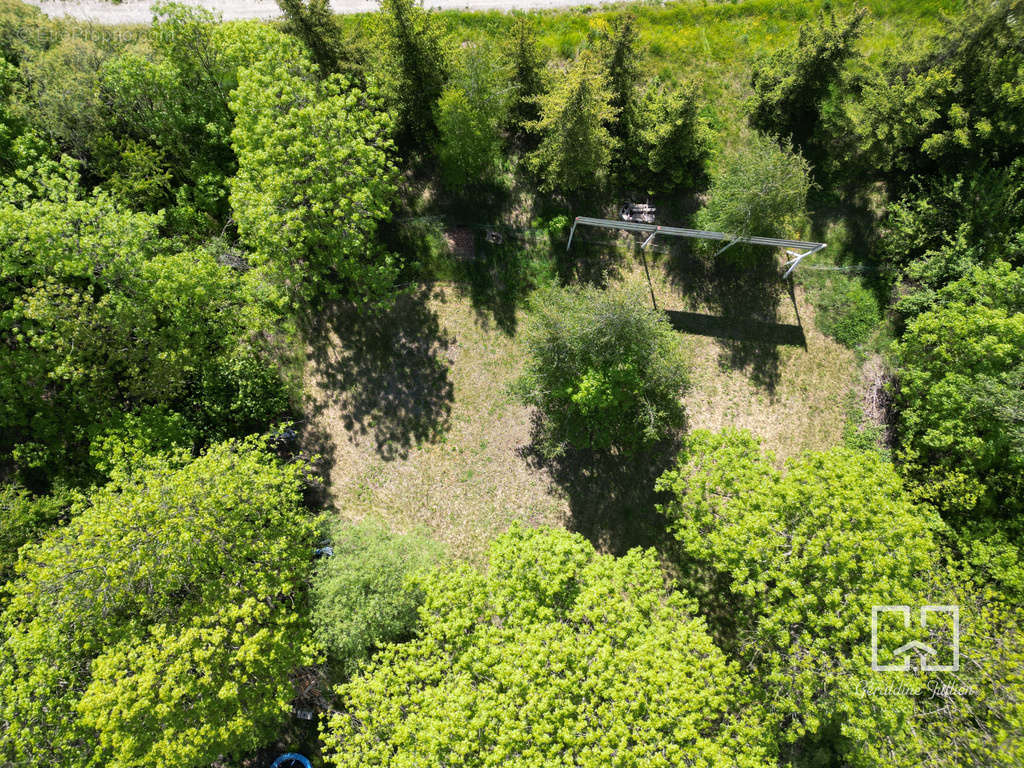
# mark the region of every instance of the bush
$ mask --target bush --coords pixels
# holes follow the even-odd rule
[[[418,619],[418,608],[424,597],[415,578],[439,560],[441,553],[440,545],[420,535],[396,535],[377,524],[364,522],[356,524],[338,524],[334,529],[332,539],[333,555],[321,561],[313,577],[312,592],[312,619],[315,638],[346,676],[352,673],[370,656],[372,651],[385,643],[405,640],[410,637]]]
[[[859,280],[842,276],[837,276],[830,279],[814,298],[816,324],[821,331],[848,347],[855,348],[868,341],[881,320],[879,305],[874,293],[863,285]]]
[[[648,445],[672,436],[684,427],[685,413],[680,397],[689,383],[680,340],[661,313],[648,307],[641,286],[603,290],[593,288],[543,289],[534,295],[533,312],[525,334],[528,356],[525,371],[514,386],[521,400],[540,409],[541,449],[548,457],[560,454],[568,447],[631,454]]]
[[[756,134],[748,143],[727,151],[715,161],[708,204],[697,213],[698,228],[742,236],[753,235],[768,237],[795,237],[807,224],[806,199],[811,184],[809,164],[800,154],[760,134]],[[726,252],[737,258],[743,254],[754,257],[767,253],[763,247],[734,246]]]

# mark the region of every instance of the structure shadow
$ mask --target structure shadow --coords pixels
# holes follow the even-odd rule
[[[405,457],[414,445],[438,438],[448,426],[454,389],[449,374],[450,363],[447,353],[453,341],[440,326],[437,316],[427,305],[430,289],[423,288],[399,297],[388,311],[374,312],[347,304],[337,304],[324,309],[311,333],[312,358],[319,381],[319,398],[310,407],[314,416],[334,404],[340,412],[343,426],[353,440],[370,436],[379,455],[386,460]]]
[[[785,345],[806,347],[806,338],[801,325],[770,323],[752,319],[740,319],[707,315],[698,313],[672,310],[664,310],[671,324],[676,330],[686,333],[740,342],[763,343],[773,345]]]
[[[719,362],[722,367],[745,372],[754,383],[772,393],[777,386],[780,374],[779,345],[805,345],[805,339],[797,314],[797,327],[776,322],[786,290],[796,308],[792,285],[781,281],[777,262],[771,252],[762,248],[736,246],[721,254],[711,254],[705,247],[684,243],[672,244],[667,266],[674,285],[695,304],[709,310],[706,321],[691,313],[680,313],[669,320],[697,329],[691,332],[716,338],[721,348]]]

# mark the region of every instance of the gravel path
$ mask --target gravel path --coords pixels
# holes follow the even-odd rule
[[[152,0],[126,0],[117,4],[103,0],[28,0],[52,17],[66,16],[105,25],[130,24],[142,24],[151,22],[150,7]],[[425,4],[431,8],[473,10],[502,10],[555,8],[594,3],[583,0],[426,0]],[[220,14],[225,20],[242,19],[269,19],[279,16],[280,12],[275,0],[178,0],[184,4],[202,6]],[[378,3],[374,0],[331,0],[331,8],[338,13],[358,13],[376,10]]]

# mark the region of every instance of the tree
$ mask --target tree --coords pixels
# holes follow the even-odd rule
[[[228,214],[226,180],[235,171],[235,160],[229,141],[232,119],[227,100],[236,74],[217,43],[216,16],[207,10],[171,3],[154,4],[152,50],[130,49],[106,60],[100,74],[99,95],[104,107],[105,140],[97,142],[96,153],[101,165],[113,172],[134,159],[121,157],[123,149],[149,147],[157,168],[170,174],[174,186],[186,186],[193,205],[209,220],[200,235],[219,231]],[[144,165],[135,175],[146,173]]]
[[[398,267],[393,256],[384,253],[376,240],[377,224],[390,216],[390,206],[396,192],[396,171],[392,161],[391,120],[369,96],[354,88],[341,75],[318,81],[308,60],[298,52],[286,67],[263,59],[244,71],[230,105],[237,118],[231,138],[238,161],[238,173],[230,182],[232,207],[241,237],[253,251],[253,263],[265,266],[298,302],[343,294],[366,303],[379,301],[389,294]]]
[[[610,35],[604,46],[604,56],[610,94],[610,104],[615,113],[614,121],[610,125],[610,133],[622,146],[631,139],[633,129],[636,123],[636,95],[639,87],[641,71],[641,54],[638,47],[639,33],[637,28],[635,15],[631,12],[624,12],[613,19],[610,25]]]
[[[416,580],[440,559],[440,547],[429,539],[415,534],[395,535],[378,523],[335,523],[331,537],[332,555],[321,560],[314,573],[311,591],[313,636],[345,676],[351,675],[379,648],[386,644],[409,640],[418,622],[418,608],[423,600],[423,590]]]
[[[698,228],[740,236],[753,235],[768,237],[794,237],[807,224],[806,197],[811,184],[808,163],[797,153],[760,134],[756,134],[744,146],[728,150],[716,161],[707,205],[697,213]],[[764,248],[732,246],[729,251],[753,258],[764,254]]]
[[[280,299],[256,272],[242,273],[221,265],[206,248],[176,251],[158,237],[161,216],[132,212],[102,191],[85,197],[80,190],[75,165],[66,159],[63,164],[44,164],[20,173],[0,188],[0,331],[7,347],[0,359],[0,448],[21,470],[34,472],[37,491],[58,475],[73,476],[87,469],[89,443],[121,413],[164,403],[199,426],[211,411],[223,410],[225,419],[212,426],[230,431],[230,422],[239,415],[229,404],[242,395],[246,408],[269,407],[257,414],[258,431],[283,414],[280,405],[288,402],[286,385],[276,366],[274,338],[286,340],[289,330],[281,318]],[[258,373],[237,378],[234,390],[224,384],[220,394],[226,403],[194,397],[202,381],[244,359],[258,360]]]
[[[898,425],[901,467],[926,499],[937,506],[957,528],[967,528],[978,542],[966,546],[979,549],[973,559],[988,563],[991,571],[1001,572],[1024,588],[1024,579],[1005,570],[1006,552],[1013,553],[1024,539],[1019,517],[1024,507],[1024,303],[1024,271],[1001,262],[988,269],[976,267],[963,278],[938,291],[934,306],[911,320],[894,350],[898,368]]]
[[[5,484],[0,487],[0,518],[5,522],[0,532],[0,587],[13,576],[18,551],[23,545],[38,540],[64,514],[69,503],[69,493],[60,492],[49,495],[34,496],[24,488],[11,484]]]
[[[774,456],[762,452],[756,439],[747,432],[727,430],[717,434],[698,429],[689,436],[676,468],[665,473],[656,486],[673,497],[661,510],[688,555],[725,579],[734,599],[727,609],[730,638],[742,663],[752,668],[772,728],[777,728],[791,758],[813,750],[834,755],[833,762],[856,765],[916,765],[900,745],[912,735],[907,722],[915,704],[910,697],[872,697],[863,695],[864,686],[878,681],[870,667],[872,605],[919,605],[937,562],[938,550],[932,536],[941,524],[927,510],[914,504],[892,466],[876,452],[855,452],[843,447],[790,460],[784,473],[777,470]],[[879,630],[882,648],[897,648],[900,643],[883,624]],[[913,673],[889,673],[894,684],[913,683]]]
[[[356,68],[343,38],[341,29],[334,17],[327,0],[277,0],[278,4],[285,16],[284,31],[301,40],[306,47],[314,63],[318,66],[320,74],[325,77],[333,73],[339,73],[354,76]]]
[[[564,77],[559,79],[553,89],[540,98],[541,119],[532,127],[542,136],[539,147],[530,157],[530,161],[541,177],[541,188],[547,191],[557,190],[563,194],[585,194],[600,186],[607,174],[615,143],[606,126],[612,121],[615,115],[605,77],[598,62],[590,52],[583,51]]]
[[[705,183],[707,174],[706,167],[710,152],[712,133],[706,119],[699,113],[696,84],[688,83],[676,89],[655,85],[646,89],[636,109],[637,113],[630,146],[626,150],[626,154],[632,156],[632,175],[635,184],[652,192],[669,192],[698,189]]]
[[[507,121],[509,105],[504,73],[489,49],[473,45],[461,58],[435,107],[435,120],[439,133],[438,154],[442,179],[455,194],[488,185],[497,172],[500,164],[503,137],[501,131]]]
[[[692,602],[678,592],[667,592],[653,551],[634,550],[621,559],[599,554],[579,535],[546,528],[527,530],[515,527],[492,544],[485,574],[462,564],[430,575],[424,583],[423,625],[415,640],[383,649],[366,672],[338,690],[345,708],[328,720],[323,736],[328,763],[343,768],[370,765],[528,766],[570,763],[588,768],[613,764],[647,766],[710,765],[764,765],[769,738],[747,706],[737,669],[708,638],[703,621],[692,614]]]
[[[1024,100],[1020,95],[1024,82],[1024,51],[1019,43],[1020,0],[996,0],[970,3],[964,16],[950,20],[942,35],[923,48],[920,54],[895,57],[864,86],[859,106],[858,132],[862,150],[895,194],[904,191],[913,178],[934,175],[953,175],[986,166],[1001,167],[1016,160],[1024,135]]]
[[[826,142],[824,137],[819,135],[823,104],[837,85],[844,66],[852,56],[866,10],[861,8],[847,18],[837,21],[834,12],[826,16],[824,12],[819,14],[816,24],[805,24],[801,26],[796,46],[787,46],[755,63],[750,82],[754,92],[750,124],[759,131],[776,136],[796,147],[805,156],[816,155]]]
[[[521,400],[538,408],[541,418],[541,449],[549,456],[559,455],[567,448],[629,454],[676,435],[686,422],[681,397],[689,382],[679,338],[659,311],[647,308],[639,285],[624,289],[572,288],[546,288],[536,292],[526,330],[527,361],[524,371],[514,386]]]
[[[422,0],[381,0],[380,11],[376,17],[376,35],[385,58],[384,83],[391,104],[397,115],[397,133],[400,145],[423,149],[429,148],[436,133],[433,117],[434,106],[441,94],[449,74],[448,51],[435,17],[422,7]]]
[[[511,73],[511,80],[514,93],[511,105],[511,121],[514,132],[521,137],[527,132],[528,126],[539,118],[538,99],[544,89],[543,76],[544,60],[537,42],[536,25],[528,15],[517,15],[512,23],[505,49],[505,58]]]
[[[196,460],[159,458],[133,474],[116,474],[113,482],[73,506],[69,523],[21,550],[16,579],[7,586],[11,597],[0,617],[3,640],[0,651],[0,752],[9,758],[65,766],[207,766],[220,755],[238,755],[258,746],[273,733],[294,695],[289,671],[311,660],[304,646],[305,623],[297,608],[308,572],[313,526],[301,506],[304,467],[280,464],[254,440],[218,444]]]

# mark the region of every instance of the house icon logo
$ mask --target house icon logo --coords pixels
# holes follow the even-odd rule
[[[883,613],[895,613],[903,615],[903,628],[909,629],[911,625],[911,607],[904,605],[897,606],[872,606],[871,629],[872,652],[871,667],[873,671],[890,672],[911,671],[914,667],[914,658],[918,660],[917,668],[923,672],[948,671],[959,671],[959,607],[951,605],[930,605],[922,606],[919,613],[921,628],[927,628],[929,615],[940,613],[950,614],[952,624],[952,664],[945,665],[933,663],[938,655],[937,649],[921,641],[913,640],[892,650],[892,656],[903,657],[903,664],[879,664],[878,616]]]

